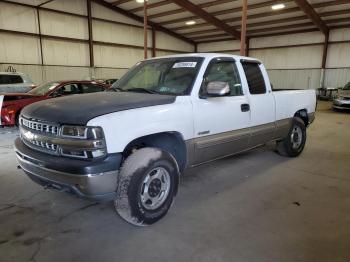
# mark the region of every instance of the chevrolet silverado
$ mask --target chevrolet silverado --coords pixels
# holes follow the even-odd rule
[[[38,102],[23,109],[20,118],[20,136],[15,142],[15,149],[19,165],[30,178],[41,185],[95,200],[113,200],[118,214],[129,223],[136,225],[149,225],[161,219],[168,211],[178,190],[179,179],[186,168],[251,149],[275,140],[278,153],[294,158],[303,151],[306,140],[306,127],[313,121],[316,104],[315,90],[286,90],[272,91],[268,75],[263,64],[257,59],[232,55],[200,53],[155,58],[139,62],[114,84],[110,92],[70,96]]]

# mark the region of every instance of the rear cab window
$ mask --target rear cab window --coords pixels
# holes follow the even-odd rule
[[[266,88],[265,81],[258,62],[252,61],[241,61],[241,63],[245,73],[247,81],[250,94],[254,95],[257,94],[265,94],[266,92]]]

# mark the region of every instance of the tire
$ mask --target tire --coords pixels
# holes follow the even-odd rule
[[[173,202],[173,199],[176,194],[179,181],[179,169],[175,158],[167,152],[154,148],[142,148],[131,154],[125,161],[120,171],[117,192],[117,198],[114,203],[117,213],[125,220],[131,224],[138,226],[144,226],[153,224],[165,216]]]
[[[19,127],[19,120],[20,112],[16,114],[15,119],[15,126],[18,127]]]
[[[277,142],[277,152],[281,155],[291,157],[296,157],[300,155],[303,150],[305,146],[306,140],[306,129],[305,124],[303,120],[297,117],[294,117],[292,121],[292,125],[290,130],[289,131],[287,136],[282,140]]]

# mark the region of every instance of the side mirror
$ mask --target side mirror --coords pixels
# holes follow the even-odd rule
[[[209,97],[217,97],[224,96],[230,94],[230,88],[228,82],[214,81],[208,83],[206,88],[206,92]]]

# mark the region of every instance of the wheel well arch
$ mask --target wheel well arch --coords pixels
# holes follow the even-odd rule
[[[303,121],[306,127],[307,125],[308,127],[309,122],[309,118],[308,116],[307,109],[300,109],[302,110],[298,110],[294,115],[294,117],[298,117],[303,120]]]
[[[164,132],[143,136],[135,139],[129,143],[127,145],[124,149],[123,153],[123,158],[125,159],[135,150],[146,147],[153,147],[161,149],[171,154],[176,160],[178,165],[181,173],[185,169],[187,162],[187,151],[186,144],[181,133],[173,131]]]

